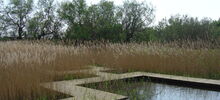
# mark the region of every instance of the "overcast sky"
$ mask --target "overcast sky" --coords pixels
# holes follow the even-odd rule
[[[160,20],[163,18],[167,17],[168,19],[171,15],[182,14],[180,15],[187,14],[192,17],[197,17],[200,19],[204,17],[212,18],[213,19],[218,20],[220,17],[220,0],[136,0],[141,2],[142,1],[149,3],[150,3],[154,6],[156,10],[155,15],[156,13],[156,19],[155,24]],[[108,0],[110,1],[114,1],[116,5],[119,5],[123,3],[123,0]],[[87,0],[87,3],[89,4],[93,3],[92,4],[99,2],[101,0]]]
[[[186,14],[192,17],[197,17],[200,19],[206,17],[211,18],[215,20],[218,20],[220,17],[220,0],[136,0],[140,2],[142,2],[143,1],[149,3],[150,3],[154,6],[156,11],[155,10],[156,19],[154,23],[155,24],[163,18],[168,18],[172,15],[181,14],[181,15]],[[99,2],[101,0],[86,0],[88,4],[95,4]],[[113,2],[117,5],[122,5],[122,4],[124,0],[108,0],[111,1],[115,1]],[[56,0],[59,1],[72,1],[70,0]],[[5,0],[3,1],[7,1],[9,0]]]

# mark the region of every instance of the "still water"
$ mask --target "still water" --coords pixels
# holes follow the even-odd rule
[[[129,98],[129,100],[220,100],[220,92],[216,91],[212,91],[208,90],[198,89],[186,87],[177,86],[173,85],[169,85],[160,83],[150,82],[142,81],[144,82],[128,82],[120,81],[116,81],[114,82],[110,82],[98,83],[87,85],[85,86],[87,87],[105,91],[118,94],[119,94],[130,97]]]
[[[129,96],[129,100],[220,100],[220,92],[214,91],[204,90],[192,88],[175,86],[174,85],[170,85],[158,83],[140,82],[142,83],[135,83],[129,84],[127,88],[124,88],[118,89],[114,91],[113,92]]]

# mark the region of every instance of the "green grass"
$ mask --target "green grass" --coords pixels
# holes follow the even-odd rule
[[[104,71],[104,72],[116,74],[122,74],[126,73],[137,72],[139,70],[134,70],[130,69],[126,70],[120,69],[114,69],[116,70],[112,70]]]
[[[96,77],[96,75],[90,74],[80,73],[76,73],[74,74],[67,74],[59,75],[53,80],[56,81],[65,81],[69,80],[80,79],[87,78]]]
[[[55,100],[67,98],[73,97],[72,96],[65,94],[54,91],[47,89],[43,89],[42,92],[46,92],[44,94],[46,95],[41,95],[39,96],[35,99],[33,100]]]
[[[145,79],[140,79],[136,80],[135,78],[130,78],[132,79],[122,80],[115,80],[102,82],[98,83],[93,83],[81,85],[88,88],[97,89],[99,90],[108,92],[122,95],[127,96],[129,96],[129,99],[132,100],[143,100],[143,98],[141,97],[137,97],[138,93],[138,91],[134,89],[133,88],[137,86],[144,85],[148,87],[149,88],[145,88],[148,89],[149,95],[153,93],[150,92],[150,87],[152,83],[149,81],[143,80]],[[146,95],[143,96],[146,98]]]

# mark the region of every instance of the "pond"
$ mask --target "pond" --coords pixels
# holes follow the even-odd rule
[[[172,85],[154,82],[146,81],[132,81],[116,80],[118,81],[113,81],[97,83],[87,84],[83,86],[87,87],[92,88],[118,94],[126,96],[130,97],[129,98],[128,100],[220,100],[220,92],[216,91],[201,89],[187,87],[181,86]]]

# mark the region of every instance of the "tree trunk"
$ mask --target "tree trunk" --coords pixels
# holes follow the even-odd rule
[[[19,26],[18,33],[18,39],[22,39],[22,37],[23,29],[20,27]]]
[[[130,38],[129,34],[126,34],[126,38],[125,42],[130,42]]]
[[[127,34],[126,32],[126,41],[124,42],[129,42],[127,43],[131,42],[132,36],[133,38],[133,33],[128,32]]]

